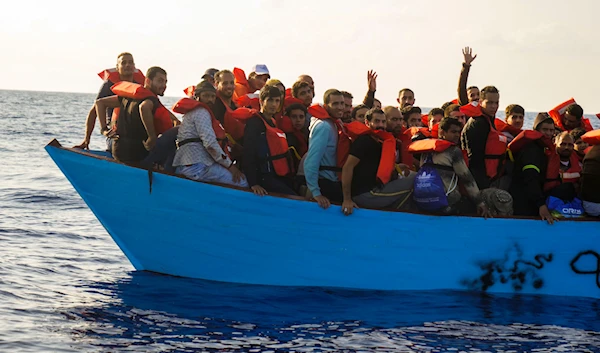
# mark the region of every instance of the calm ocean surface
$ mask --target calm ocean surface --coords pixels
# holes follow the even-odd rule
[[[0,352],[410,352],[600,352],[600,300],[576,298],[495,295],[455,292],[391,292],[309,288],[286,288],[219,283],[136,272],[42,148],[55,136],[66,147],[82,141],[85,117],[94,99],[94,94],[0,91],[0,193]],[[92,149],[100,149],[105,145],[97,130],[92,137]],[[163,102],[169,107],[177,99],[165,98]],[[598,119],[592,118],[593,124],[598,128]],[[534,115],[528,114],[528,127]]]

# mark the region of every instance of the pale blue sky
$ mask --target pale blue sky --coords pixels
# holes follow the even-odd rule
[[[461,48],[468,45],[479,55],[473,65],[469,85],[496,85],[501,93],[501,108],[512,103],[522,104],[528,111],[547,110],[572,96],[584,107],[586,113],[600,113],[597,85],[600,80],[600,72],[597,68],[600,51],[600,33],[597,24],[600,2],[592,0],[550,1],[533,0],[463,1],[428,0],[314,1],[237,1],[66,1],[12,1],[4,6],[0,30],[2,89],[44,90],[76,92],[96,92],[102,82],[95,73],[115,65],[117,53],[124,51],[133,52],[138,67],[144,71],[155,64],[167,70],[169,81],[166,96],[179,96],[184,87],[198,82],[207,67],[225,68],[240,67],[247,71],[256,63],[267,63],[273,78],[279,78],[289,87],[300,73],[309,73],[315,80],[318,99],[328,87],[348,90],[360,100],[366,90],[366,70],[375,69],[379,75],[377,96],[386,105],[394,103],[399,89],[408,86],[416,92],[417,105],[434,107],[456,97],[456,85],[462,61]]]

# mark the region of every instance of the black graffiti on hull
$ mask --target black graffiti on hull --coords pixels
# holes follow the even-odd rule
[[[590,250],[586,250],[588,251],[583,251],[577,254],[573,259],[570,264],[571,269],[577,274],[585,274],[583,275],[591,274],[596,276],[596,284],[599,289],[600,287],[600,255],[596,251]],[[595,258],[596,262],[596,267],[591,270],[582,270],[577,267],[577,262],[584,256],[591,256]]]
[[[505,251],[504,257],[501,259],[479,262],[478,266],[483,272],[479,277],[471,279],[464,279],[460,283],[470,289],[485,291],[491,287],[498,284],[505,284],[509,283],[516,292],[522,290],[524,285],[529,284],[536,289],[543,288],[544,282],[538,273],[546,263],[552,262],[553,258],[553,253],[543,254],[538,254],[534,256],[534,261],[530,261],[523,258],[523,253],[519,245],[515,244],[510,248]]]

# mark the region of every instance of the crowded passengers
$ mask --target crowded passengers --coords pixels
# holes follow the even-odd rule
[[[407,87],[399,90],[396,105],[382,106],[376,95],[377,72],[367,72],[367,91],[362,102],[353,106],[354,96],[349,92],[333,88],[325,91],[321,104],[315,102],[315,81],[304,73],[289,88],[273,77],[265,64],[255,65],[247,75],[242,69],[207,69],[199,83],[184,90],[186,95],[172,107],[172,111],[182,115],[181,121],[159,101],[167,85],[167,72],[159,67],[151,67],[144,76],[136,67],[131,53],[118,54],[116,67],[99,73],[104,82],[86,120],[84,141],[77,148],[87,148],[97,119],[107,142],[107,149],[117,161],[150,169],[159,168],[197,181],[217,183],[250,190],[260,197],[269,194],[294,195],[314,200],[323,209],[337,202],[345,215],[350,215],[358,208],[410,210],[452,215],[519,216],[539,217],[551,224],[557,219],[600,215],[600,130],[593,130],[581,107],[572,99],[536,116],[532,130],[524,129],[525,110],[519,103],[506,106],[504,120],[495,117],[500,105],[500,90],[494,86],[467,86],[468,75],[476,57],[468,47],[463,50],[464,61],[459,77],[457,98],[425,113],[416,105],[415,92]]]

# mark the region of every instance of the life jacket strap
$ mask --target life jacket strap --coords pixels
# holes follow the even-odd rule
[[[176,143],[178,148],[180,148],[184,145],[189,143],[198,142],[203,142],[201,141],[203,140],[198,137],[194,138],[185,139],[181,141],[177,141]]]
[[[342,170],[342,168],[335,166],[320,166],[319,169],[321,171],[326,171],[341,172]]]

